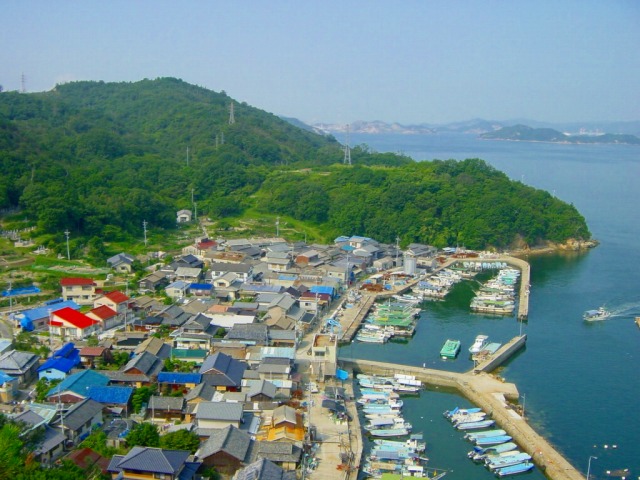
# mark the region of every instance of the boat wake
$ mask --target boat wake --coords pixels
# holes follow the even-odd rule
[[[640,301],[634,302],[625,303],[613,308],[607,308],[611,315],[607,320],[615,318],[626,317],[631,317],[640,315]]]

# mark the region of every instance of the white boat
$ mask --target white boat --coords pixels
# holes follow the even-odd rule
[[[487,343],[488,337],[487,335],[484,335],[480,334],[482,335],[477,335],[473,344],[469,349],[469,352],[472,354],[478,353],[485,347]]]
[[[595,310],[590,310],[586,311],[583,315],[583,319],[587,321],[596,321],[603,320],[611,316],[611,313],[602,306]]]
[[[475,413],[470,413],[466,414],[462,413],[457,413],[450,417],[450,421],[456,426],[466,423],[479,422],[485,420],[486,414],[485,412],[477,412]]]

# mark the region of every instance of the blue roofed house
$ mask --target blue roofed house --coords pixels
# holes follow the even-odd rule
[[[123,386],[93,386],[88,388],[87,393],[88,398],[101,404],[113,413],[118,415],[124,412],[126,417],[130,409],[130,401],[135,388]]]
[[[10,403],[14,400],[18,393],[19,382],[17,378],[10,376],[0,370],[0,403]]]
[[[50,380],[59,379],[63,379],[68,375],[71,370],[81,363],[81,359],[79,353],[79,349],[75,348],[74,343],[69,342],[53,353],[52,357],[50,358],[38,368],[38,375],[39,379],[46,378]]]
[[[199,297],[210,297],[213,291],[213,285],[208,283],[193,283],[189,286],[188,293]]]
[[[182,372],[160,372],[158,375],[157,380],[162,392],[162,387],[166,388],[172,391],[172,392],[181,391],[185,393],[200,384],[202,380],[202,374],[198,373]]]
[[[159,448],[134,446],[125,456],[119,455],[113,455],[107,471],[112,475],[112,479],[123,479],[152,480],[156,479],[173,480],[193,480],[202,462],[193,461],[189,451],[160,449]]]
[[[58,310],[68,307],[78,311],[81,307],[71,299],[66,301],[61,298],[55,300],[51,300],[41,307],[30,309],[16,314],[16,318],[20,323],[21,328],[26,331],[43,331],[48,329],[48,323],[50,316],[50,314]]]
[[[76,403],[81,401],[87,398],[89,389],[95,386],[105,386],[109,384],[109,378],[106,376],[93,370],[83,370],[79,372],[72,374],[67,377],[60,383],[47,392],[47,401],[51,402]]]

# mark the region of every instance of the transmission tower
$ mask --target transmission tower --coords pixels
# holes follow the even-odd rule
[[[231,125],[235,124],[234,107],[234,105],[233,100],[230,104],[229,111],[230,112],[229,117],[229,124]]]
[[[21,93],[26,93],[26,77],[24,73],[22,73],[21,76]]]
[[[346,143],[344,147],[344,158],[343,163],[347,165],[351,165],[351,156],[349,143],[350,139],[350,127],[348,123],[347,126],[347,139]]]

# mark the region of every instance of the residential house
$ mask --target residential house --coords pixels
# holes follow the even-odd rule
[[[290,475],[293,475],[293,477],[288,476],[283,478],[295,478],[295,472],[302,457],[302,448],[294,443],[286,441],[256,441],[254,449],[254,456],[266,462],[270,462]]]
[[[263,380],[288,380],[292,371],[292,361],[286,358],[270,357],[264,357],[258,366],[259,377]]]
[[[206,283],[192,283],[188,289],[188,294],[200,297],[210,298],[213,292],[213,285]]]
[[[383,257],[373,261],[372,266],[377,270],[379,271],[388,270],[392,269],[395,265],[395,261],[392,257],[388,256]]]
[[[269,329],[267,325],[260,323],[252,323],[250,324],[237,324],[232,327],[225,336],[225,340],[227,340],[244,343],[248,345],[269,345]]]
[[[311,370],[316,377],[322,379],[335,376],[337,365],[337,335],[317,334],[314,337],[312,346],[310,350],[311,354]]]
[[[69,409],[61,415],[62,418],[55,417],[51,425],[63,433],[69,441],[75,445],[81,441],[89,435],[93,427],[103,424],[103,417],[102,413],[103,407],[100,403],[94,401],[89,398],[85,399],[72,405]]]
[[[191,390],[201,383],[202,379],[202,375],[198,373],[184,372],[159,372],[157,379],[161,392],[168,391],[171,393],[178,391],[186,392]]]
[[[94,302],[94,307],[107,306],[113,310],[117,312],[117,314],[123,317],[126,315],[129,310],[129,304],[131,301],[130,297],[124,293],[116,290],[107,293],[97,298]]]
[[[91,347],[87,346],[88,347],[82,347],[79,352],[80,356],[81,362],[86,368],[95,368],[97,365],[111,361],[112,357],[110,349],[106,347],[100,346]]]
[[[92,309],[86,315],[90,318],[96,321],[101,325],[100,330],[104,331],[109,330],[118,326],[122,324],[124,320],[120,317],[116,311],[107,306],[103,305]]]
[[[65,338],[82,340],[95,333],[99,332],[101,327],[101,323],[69,307],[64,308],[51,313],[50,334],[59,336],[64,339]]]
[[[277,388],[275,384],[265,380],[249,380],[243,387],[243,392],[246,393],[247,400],[253,402],[268,402],[273,401],[276,396]]]
[[[161,359],[147,351],[144,351],[133,358],[123,367],[122,372],[131,375],[144,375],[150,378],[155,378],[162,369],[163,367],[163,363]]]
[[[54,354],[38,368],[38,375],[39,379],[46,378],[49,380],[64,379],[72,369],[80,365],[81,361],[79,351],[73,343],[67,343],[53,353]]]
[[[62,382],[50,389],[47,393],[47,402],[78,403],[86,398],[91,387],[106,386],[109,384],[109,378],[105,375],[92,370],[82,370],[82,371],[72,374],[65,378]]]
[[[238,390],[241,386],[244,371],[247,367],[245,363],[237,360],[219,351],[208,357],[199,369],[199,373],[203,375],[202,381],[212,386],[218,390],[229,390],[233,391]]]
[[[49,467],[64,453],[64,445],[66,438],[61,432],[56,429],[49,427],[48,423],[50,422],[56,412],[52,409],[38,412],[28,409],[23,412],[13,417],[14,421],[24,424],[26,427],[24,433],[28,432],[38,428],[43,428],[42,436],[33,451],[35,458],[42,466]],[[34,406],[31,403],[30,407]]]
[[[80,306],[73,301],[65,301],[61,298],[59,299],[52,300],[45,302],[44,306],[26,310],[15,315],[15,317],[20,323],[21,328],[26,331],[40,331],[47,330],[51,313],[66,307],[72,308],[75,310],[79,310]]]
[[[266,263],[269,270],[277,272],[283,272],[288,270],[292,266],[292,262],[290,256],[287,252],[272,252],[265,255],[264,262]]]
[[[243,315],[230,312],[226,313],[215,314],[211,313],[207,313],[206,316],[210,318],[210,324],[227,329],[229,329],[238,324],[247,324],[254,323],[256,319],[256,315]]]
[[[4,403],[8,404],[14,401],[19,394],[19,382],[18,378],[8,375],[0,370],[0,403]]]
[[[134,349],[134,354],[139,355],[145,352],[151,353],[157,357],[161,360],[163,360],[170,357],[171,353],[171,347],[169,344],[165,343],[163,339],[151,336],[147,338]]]
[[[27,385],[33,381],[37,376],[38,364],[39,356],[29,352],[24,352],[15,350],[11,350],[0,355],[0,370],[10,377],[17,378],[20,386]]]
[[[179,299],[185,297],[190,286],[191,282],[186,281],[182,280],[177,280],[166,286],[164,290],[168,297],[175,299]]]
[[[213,387],[204,383],[200,383],[189,391],[184,397],[187,402],[187,406],[190,411],[192,411],[199,402],[206,401],[208,402],[213,400],[213,397],[216,391]]]
[[[134,256],[122,252],[107,259],[107,263],[109,267],[119,273],[128,274],[132,272],[132,266],[135,260]]]
[[[213,279],[221,277],[228,273],[235,273],[243,283],[250,280],[253,268],[252,264],[243,263],[212,262],[206,274],[205,278],[207,282],[212,282]]]
[[[281,330],[275,329],[269,331],[269,345],[276,347],[282,347],[295,348],[297,345],[297,333],[293,330]]]
[[[163,308],[157,315],[158,317],[162,318],[161,324],[166,326],[173,330],[180,327],[189,320],[192,316],[190,313],[186,312],[180,307],[176,305],[170,305]]]
[[[193,255],[187,254],[173,261],[169,266],[174,272],[179,268],[184,267],[201,269],[204,265],[204,262],[199,258]]]
[[[233,480],[296,480],[296,471],[288,471],[263,457],[239,470],[234,475]]]
[[[103,407],[113,414],[119,415],[124,412],[124,416],[127,417],[130,410],[130,404],[134,390],[132,387],[120,386],[90,386],[87,391],[87,397],[103,405]]]
[[[228,426],[211,431],[208,438],[200,447],[196,452],[196,458],[200,459],[205,467],[215,467],[216,470],[228,476],[232,475],[236,471],[240,468],[252,462],[252,453],[253,441],[249,435],[245,432],[240,430],[235,426],[228,425]],[[239,404],[230,404],[227,405],[242,406]]]
[[[185,246],[187,247],[182,248],[182,254],[186,255],[190,254],[195,256],[201,259],[203,259],[206,254],[212,251],[217,251],[218,242],[205,238],[196,239],[193,245]]]
[[[153,292],[169,284],[170,280],[168,276],[167,272],[161,271],[156,271],[142,278],[138,283],[140,291],[146,291]],[[140,301],[138,299],[136,303]]]
[[[256,436],[256,439],[265,442],[285,442],[298,444],[304,440],[305,430],[302,415],[298,413],[295,409],[287,405],[281,405],[273,410],[271,418],[267,418],[265,422]]]
[[[99,293],[96,290],[96,284],[91,278],[71,278],[67,277],[61,279],[60,283],[62,290],[62,296],[65,301],[71,300],[80,305],[92,305]]]
[[[108,470],[114,480],[154,480],[158,479],[169,480],[194,480],[196,476],[196,471],[200,468],[201,462],[192,460],[189,451],[177,450],[171,450],[149,447],[134,446],[125,456],[119,455],[114,455],[109,465]]]
[[[297,255],[295,261],[297,265],[303,266],[307,266],[316,267],[322,264],[324,262],[320,258],[320,252],[310,249],[302,252]]]
[[[161,396],[153,395],[150,399],[147,410],[151,415],[152,422],[159,420],[163,422],[169,422],[182,421],[184,418],[186,402],[184,398],[182,397]]]
[[[177,223],[187,223],[192,221],[192,211],[187,209],[182,209],[184,210],[179,210],[176,215],[177,215],[177,220],[176,218]]]
[[[210,349],[194,349],[196,348],[187,349],[173,348],[171,355],[174,360],[186,362],[193,362],[198,366],[203,364],[206,359],[210,354]]]
[[[198,403],[194,409],[195,420],[200,436],[208,436],[211,429],[220,429],[231,426],[239,427],[243,417],[243,405],[240,403],[224,402],[208,401],[203,401]]]

